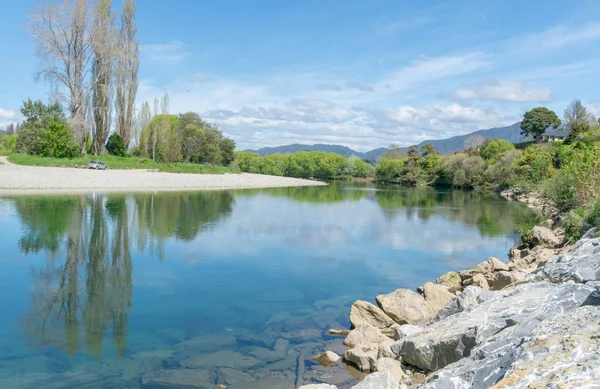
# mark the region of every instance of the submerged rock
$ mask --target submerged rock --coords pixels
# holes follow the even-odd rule
[[[212,354],[202,354],[188,357],[180,361],[180,366],[187,368],[193,369],[207,367],[226,367],[244,369],[252,368],[263,363],[257,358],[250,356],[245,356],[236,352],[228,350],[222,350]]]
[[[194,369],[176,369],[172,370],[163,370],[146,372],[142,376],[141,380],[142,386],[157,389],[210,389],[214,388],[214,383],[216,379],[216,375],[213,371]]]
[[[368,302],[359,300],[352,305],[350,312],[350,318],[351,328],[354,328],[362,324],[367,324],[380,329],[392,327],[396,323],[378,307]]]
[[[313,358],[323,366],[329,366],[337,364],[340,360],[342,358],[336,354],[330,351],[326,351],[322,353]]]
[[[429,315],[428,307],[424,297],[419,294],[408,289],[399,289],[391,293],[379,295],[376,298],[378,304],[381,309],[398,324],[419,324],[423,323],[428,319]]]

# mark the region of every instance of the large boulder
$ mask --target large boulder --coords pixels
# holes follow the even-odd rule
[[[378,358],[375,364],[375,371],[381,371],[388,370],[397,382],[400,382],[408,379],[408,375],[403,370],[401,361],[395,359],[389,358]]]
[[[435,282],[439,285],[446,286],[451,293],[462,291],[463,288],[461,279],[458,273],[454,272],[448,272],[438,278]]]
[[[444,286],[435,284],[428,282],[423,287],[423,291],[425,300],[427,304],[429,315],[435,314],[445,306],[455,295],[449,292],[448,288]]]
[[[391,293],[379,295],[376,298],[378,304],[381,309],[398,324],[420,324],[425,322],[429,317],[429,313],[427,303],[422,295],[408,289],[399,289]]]
[[[490,257],[487,261],[491,266],[491,267],[494,272],[503,271],[507,271],[510,269],[509,268],[508,264],[503,262],[499,259],[494,257]]]
[[[562,242],[552,231],[552,230],[546,227],[536,226],[532,228],[531,237],[531,243],[534,245],[541,245],[556,246],[561,244]]]
[[[472,278],[468,279],[463,282],[463,285],[468,286],[473,286],[481,288],[487,290],[489,289],[489,283],[485,276],[481,273],[475,273]]]
[[[573,248],[568,254],[561,254],[553,257],[545,262],[544,266],[540,268],[533,278],[534,281],[539,281],[546,280],[552,282],[564,282],[572,280],[576,282],[585,282],[600,281],[600,238],[595,237],[596,230],[594,229],[588,232]]]
[[[399,389],[400,385],[393,375],[388,369],[382,371],[368,375],[362,381],[356,385],[351,388],[353,389]]]
[[[492,285],[491,290],[499,290],[503,289],[524,279],[519,273],[506,271],[500,271],[495,274],[495,278]]]
[[[400,325],[395,328],[394,340],[399,340],[419,332],[422,330],[422,327],[409,324],[403,324],[405,325]]]
[[[359,300],[352,305],[350,312],[350,318],[351,328],[354,328],[362,324],[367,324],[380,329],[389,328],[395,325],[396,323],[378,307],[368,302]]]
[[[464,291],[454,298],[443,308],[439,312],[431,321],[433,323],[444,319],[447,317],[472,308],[472,307],[494,298],[495,294],[487,290],[474,286],[467,286]],[[414,329],[405,329],[404,331],[405,335],[412,335],[415,333],[423,331],[421,327],[417,327]],[[406,336],[398,336],[398,341]],[[399,334],[399,329],[397,329],[397,334]]]
[[[583,306],[540,322],[535,319],[527,320],[496,335],[474,349],[471,357],[462,360],[430,375],[425,384],[418,386],[418,389],[458,389],[511,388],[518,389],[541,388],[596,388],[600,379],[600,339],[597,335],[600,331],[600,306]]]
[[[454,314],[425,328],[421,332],[397,342],[393,349],[406,363],[428,371],[435,371],[470,355],[476,347],[491,337],[514,326],[531,326],[580,306],[590,298],[595,289],[581,284],[566,284],[556,285],[548,283],[534,283],[521,285],[493,293],[494,297],[480,304],[471,306],[468,310]]]
[[[374,370],[376,361],[378,357],[378,344],[373,344],[369,345],[365,344],[345,351],[343,355],[343,359],[347,362],[353,365],[361,371],[365,372],[369,372]]]
[[[365,344],[377,344],[385,341],[389,339],[389,338],[382,334],[379,329],[376,328],[367,324],[362,324],[364,325],[360,325],[351,331],[344,341],[344,345],[350,347],[354,347]]]

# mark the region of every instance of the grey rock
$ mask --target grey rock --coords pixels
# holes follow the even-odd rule
[[[244,382],[251,382],[256,381],[256,378],[251,375],[247,373],[242,371],[229,368],[220,368],[217,373],[218,379],[218,383],[227,385],[228,386],[239,383]]]
[[[513,326],[518,326],[524,331],[542,321],[576,308],[586,302],[595,289],[581,284],[568,284],[556,285],[548,283],[534,283],[521,285],[496,292],[494,298],[472,307],[468,310],[452,315],[425,328],[422,332],[399,341],[394,345],[393,350],[406,363],[428,371],[435,371],[471,355],[474,349],[493,336]],[[511,350],[512,345],[506,345],[507,349]]]
[[[367,376],[359,383],[351,389],[399,389],[399,382],[395,378],[390,371],[386,369],[382,371],[371,374]]]
[[[399,340],[411,335],[415,334],[421,331],[423,327],[409,324],[405,324],[403,325],[399,325],[399,326],[395,328],[394,340]]]
[[[377,357],[380,358],[396,358],[396,355],[392,349],[393,345],[394,347],[395,341],[391,339],[387,339],[387,340],[381,343],[379,343],[378,348],[378,352]]]
[[[538,269],[538,272],[533,276],[533,281],[541,281],[546,280],[552,282],[564,282],[572,280],[576,282],[586,283],[592,281],[600,281],[600,238],[595,238],[593,234],[586,234],[573,248],[568,254],[561,254],[553,257],[545,262],[544,266]]]
[[[141,380],[142,386],[160,389],[211,389],[215,386],[213,384],[216,379],[216,374],[213,372],[208,370],[186,369],[175,369],[173,370],[163,370],[146,372],[142,376]]]
[[[226,389],[294,389],[295,387],[294,383],[290,381],[280,377],[272,376],[266,376],[261,378],[256,381],[234,384]]]
[[[464,291],[450,301],[434,318],[431,322],[436,322],[442,320],[447,317],[469,309],[474,306],[482,303],[493,298],[495,294],[491,292],[475,286],[467,286]]]
[[[392,327],[396,323],[378,307],[368,302],[359,300],[352,305],[350,312],[350,318],[351,328],[354,328],[362,324],[367,324],[380,329]]]
[[[489,285],[488,281],[485,276],[481,273],[477,273],[473,275],[473,276],[470,280],[466,280],[464,284],[466,286],[475,286],[484,289],[489,289]]]

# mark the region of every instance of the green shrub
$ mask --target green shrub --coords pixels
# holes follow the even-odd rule
[[[487,139],[481,147],[480,152],[481,157],[489,164],[493,164],[499,161],[502,157],[515,149],[514,145],[510,142],[506,140],[502,139]]]
[[[73,132],[72,131],[67,123],[63,121],[52,120],[47,123],[47,128],[43,130],[42,135],[39,141],[40,151],[40,155],[47,157],[60,158],[72,158],[79,155],[79,147],[74,138]]]
[[[120,156],[123,157],[127,155],[127,152],[124,139],[117,133],[113,133],[109,138],[105,146],[106,149],[110,155]]]
[[[561,171],[543,184],[542,191],[543,196],[554,204],[558,208],[562,211],[570,210],[575,204],[576,179],[573,175],[565,173]]]

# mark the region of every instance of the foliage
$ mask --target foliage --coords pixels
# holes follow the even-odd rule
[[[442,169],[444,182],[458,188],[475,188],[481,185],[484,179],[484,174],[487,168],[486,162],[479,156],[472,156],[462,153],[458,153],[445,158]]]
[[[532,135],[534,139],[539,140],[539,137],[544,133],[547,128],[560,126],[561,122],[560,120],[554,112],[544,107],[537,107],[526,113],[521,123],[522,134],[527,136]]]
[[[117,133],[113,133],[108,139],[107,143],[106,143],[105,147],[109,154],[122,157],[126,156],[127,152],[125,142],[121,135]]]
[[[407,156],[406,152],[404,152],[398,144],[393,143],[388,146],[388,148],[384,151],[383,158],[392,159],[399,159],[403,158]]]
[[[5,135],[0,137],[0,155],[8,155],[12,154],[16,152],[16,144],[18,136],[18,134],[14,134],[10,135]]]
[[[503,139],[487,139],[481,147],[480,152],[481,157],[489,164],[493,164],[497,162],[505,155],[511,151],[515,149],[514,145],[508,141]]]
[[[73,133],[67,123],[63,121],[53,120],[47,124],[47,128],[44,129],[40,138],[40,155],[45,157],[62,158],[73,158],[79,154],[79,146],[75,141]]]
[[[527,148],[518,162],[520,171],[519,174],[521,178],[532,183],[540,183],[552,176],[554,168],[553,163],[554,158],[553,155],[547,147],[537,147],[531,146]]]

